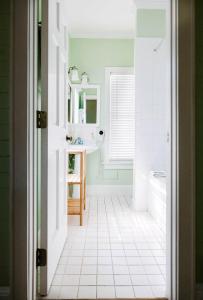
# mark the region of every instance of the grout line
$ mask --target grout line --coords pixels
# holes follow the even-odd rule
[[[82,260],[80,266],[79,279],[79,283],[77,286],[77,299],[79,296],[79,289],[81,285],[82,268],[84,266],[85,251],[90,250],[85,247],[88,243],[96,243],[96,259],[97,257],[95,274],[96,278],[96,285],[90,285],[96,287],[96,299],[98,296],[97,292],[98,282],[99,250],[108,250],[106,249],[99,249],[102,242],[110,245],[109,253],[110,251],[111,264],[105,264],[105,266],[111,266],[113,273],[111,274],[100,274],[103,275],[112,275],[113,279],[113,286],[116,293],[116,284],[115,279],[114,266],[127,267],[128,274],[117,274],[123,276],[128,275],[131,282],[131,286],[135,295],[135,292],[133,287],[132,274],[130,274],[130,265],[127,260],[127,257],[147,258],[149,256],[142,256],[142,250],[150,250],[150,256],[155,260],[156,264],[151,264],[151,266],[157,266],[161,274],[146,274],[146,269],[144,264],[138,265],[143,267],[145,274],[134,274],[137,275],[145,275],[149,283],[146,285],[150,286],[153,294],[153,287],[162,285],[152,285],[149,281],[149,276],[154,275],[160,275],[165,281],[160,265],[156,259],[157,255],[152,251],[155,250],[165,251],[161,240],[163,236],[157,228],[159,227],[149,218],[147,214],[133,214],[128,203],[128,198],[124,195],[111,195],[109,196],[88,196],[88,203],[86,211],[84,215],[84,228],[81,228],[75,225],[75,222],[70,226],[69,235],[66,242],[66,246],[70,243],[79,243],[81,239],[84,243],[84,248],[75,250],[81,250],[82,254]],[[122,256],[125,260],[126,264],[114,264],[112,259],[118,257],[113,255],[113,250],[122,250],[124,255]],[[137,256],[128,256],[126,252],[128,250],[137,250]],[[147,243],[147,249],[140,249],[137,247],[137,243]],[[150,247],[150,243],[157,243],[161,249],[153,249]],[[61,257],[68,257],[65,266],[67,267],[70,260],[70,254],[74,254],[69,252],[66,256]],[[134,249],[124,247],[127,243],[131,243],[135,246]],[[122,249],[116,249],[111,245],[119,243]],[[64,249],[73,250],[72,246],[69,248],[64,247]],[[65,272],[64,270],[61,278],[64,278]],[[128,235],[126,240],[125,233]],[[86,256],[90,258],[93,256]],[[92,266],[88,264],[85,266]],[[89,274],[83,274],[88,276]],[[61,290],[62,285],[60,287]]]

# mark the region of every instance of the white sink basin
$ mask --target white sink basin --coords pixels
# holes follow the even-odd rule
[[[67,150],[68,152],[77,151],[81,151],[86,150],[87,155],[88,154],[92,153],[98,149],[98,146],[94,144],[87,145],[83,144],[85,145],[70,144],[67,146]]]

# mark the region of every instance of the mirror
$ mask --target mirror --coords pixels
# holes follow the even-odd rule
[[[72,84],[71,86],[69,95],[68,100],[68,122],[71,123],[78,124],[95,125],[99,125],[99,118],[100,96],[100,87],[99,85],[95,85],[87,84],[89,85]]]

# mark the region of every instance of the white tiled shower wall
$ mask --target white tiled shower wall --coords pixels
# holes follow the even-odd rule
[[[148,210],[148,197],[149,175],[152,170],[157,171],[166,171],[167,155],[167,133],[168,119],[167,106],[169,94],[167,85],[168,81],[167,79],[168,73],[167,51],[168,47],[165,39],[155,38],[136,38],[136,56],[140,58],[136,62],[135,73],[139,75],[136,76],[136,113],[135,136],[135,193],[134,197],[135,201],[134,205],[136,210],[141,211]]]

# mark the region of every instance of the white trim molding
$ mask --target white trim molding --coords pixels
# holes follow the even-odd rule
[[[74,38],[94,39],[125,39],[129,40],[134,39],[135,32],[134,34],[134,32],[130,33],[131,32],[123,34],[119,33],[109,32],[110,33],[105,32],[103,33],[96,33],[98,34],[90,33],[81,34],[77,33],[70,33],[70,38]]]
[[[132,195],[133,186],[131,185],[87,185],[87,195],[95,196],[96,195],[107,195],[105,196],[114,195],[125,195],[131,197]]]
[[[195,103],[194,90],[194,12],[194,0],[170,0],[173,5],[172,10],[173,36],[179,46],[173,54],[174,63],[173,68],[177,85],[173,92],[177,100],[173,109],[177,109],[178,115],[173,115],[173,125],[178,128],[176,143],[178,147],[174,146],[173,153],[178,161],[173,166],[174,179],[180,185],[173,192],[175,196],[172,205],[174,209],[172,228],[173,252],[175,256],[172,262],[173,268],[177,268],[177,272],[172,274],[172,284],[175,288],[170,300],[196,300],[195,289],[195,225],[195,194],[194,190],[195,182],[195,151],[194,147],[195,143],[194,110]],[[13,243],[12,248],[13,256],[11,286],[11,292],[15,300],[26,300],[37,299],[31,293],[30,289],[34,288],[32,275],[29,270],[35,267],[35,249],[33,236],[34,226],[32,220],[36,216],[30,207],[34,206],[34,198],[31,194],[36,175],[32,170],[31,158],[32,154],[31,140],[34,136],[30,123],[35,116],[35,111],[30,110],[34,101],[32,95],[34,86],[29,82],[33,77],[34,62],[30,58],[32,48],[33,30],[30,20],[35,20],[31,16],[36,9],[34,0],[13,0],[14,40],[12,47],[13,55],[12,62],[13,100],[12,104],[13,116],[13,152],[14,162],[12,166],[13,174],[13,203],[12,207],[13,223]],[[104,185],[97,190],[104,192]],[[29,259],[32,254],[34,259]]]

